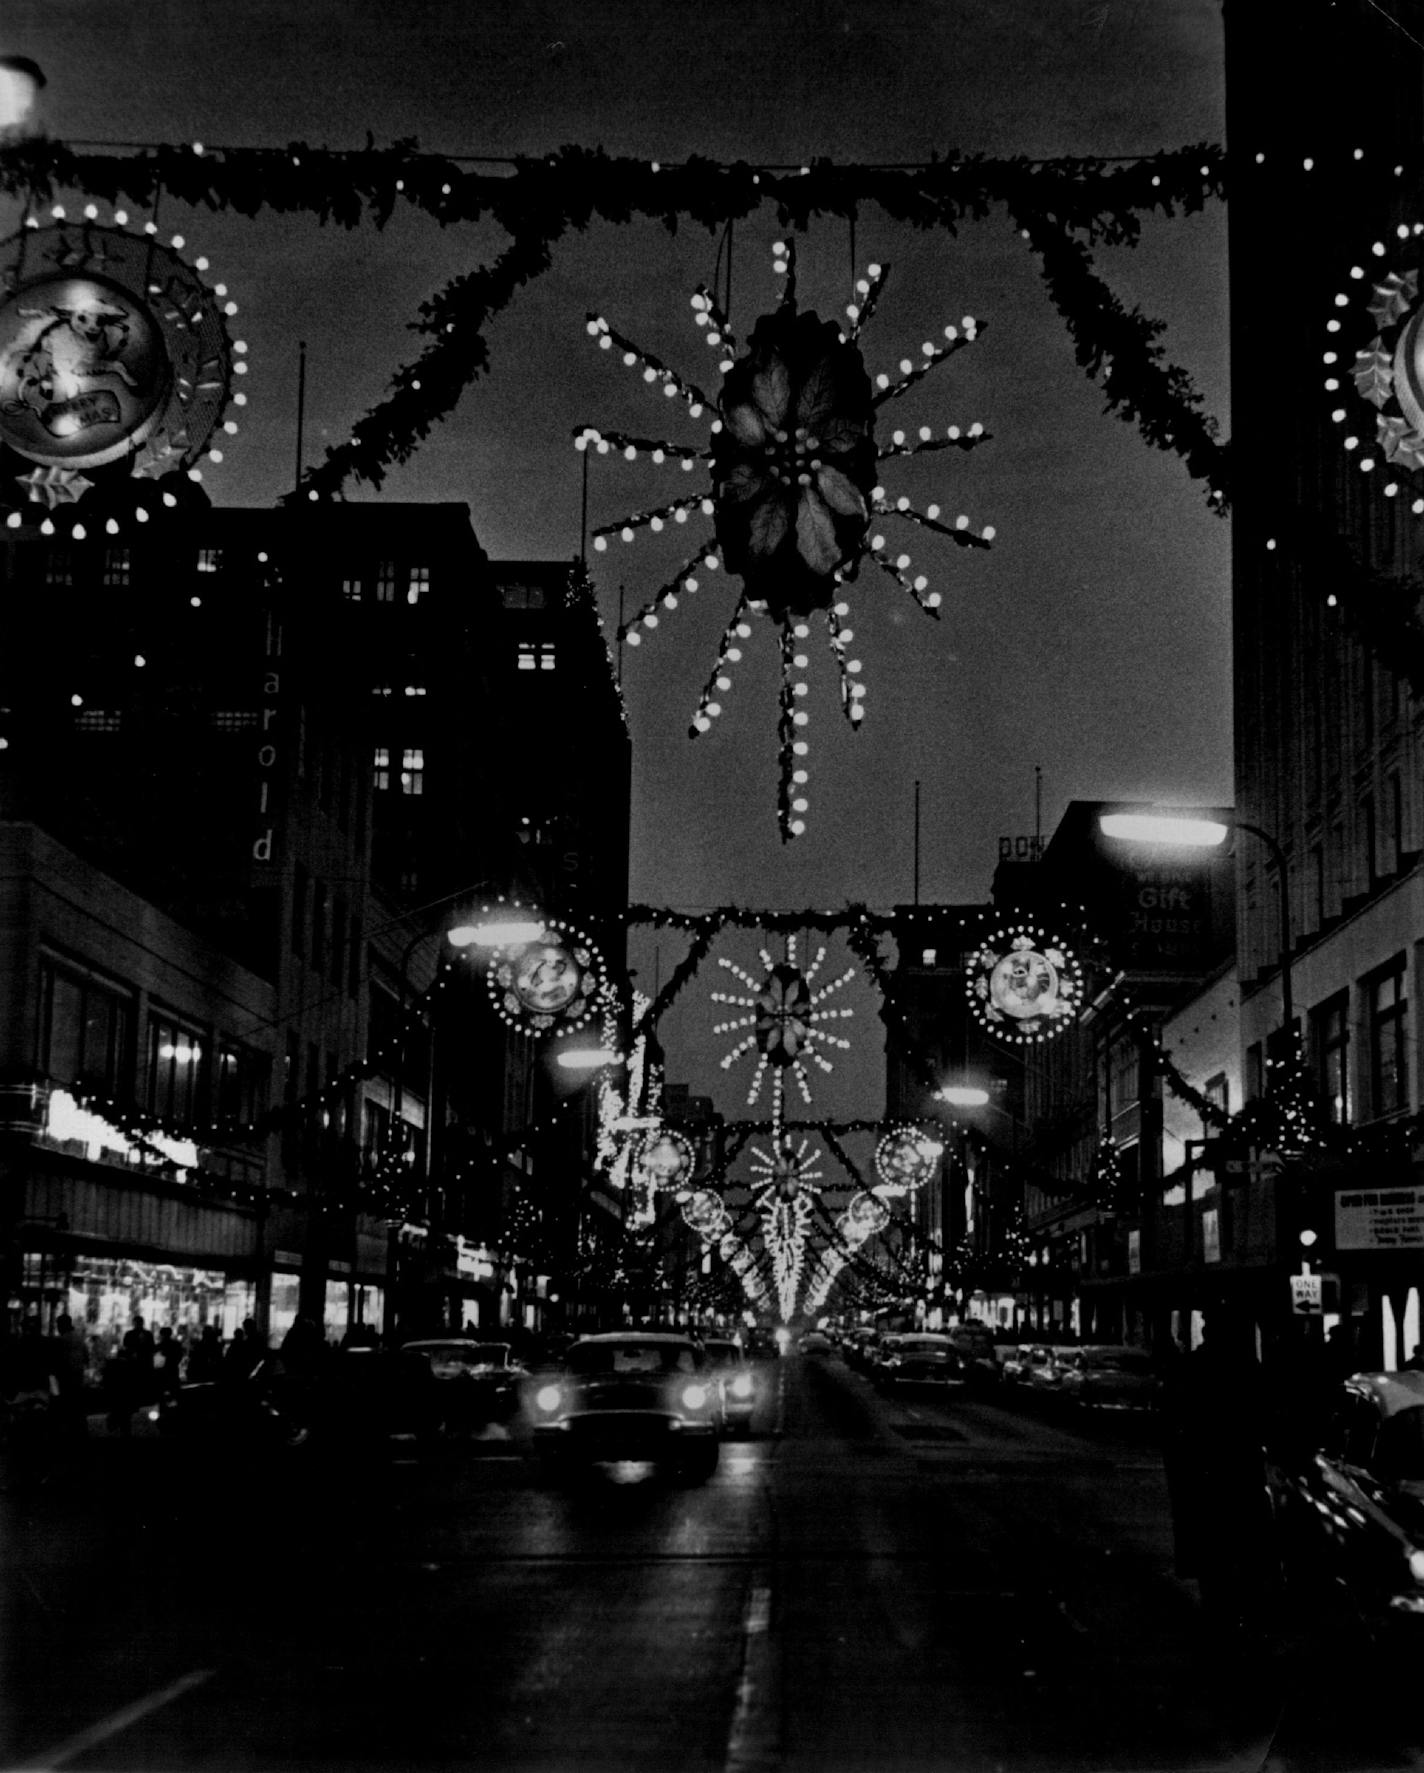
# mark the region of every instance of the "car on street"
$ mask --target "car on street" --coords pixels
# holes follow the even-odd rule
[[[506,1422],[518,1413],[521,1388],[528,1370],[514,1359],[508,1342],[487,1342],[464,1338],[428,1338],[403,1342],[398,1355],[419,1383],[427,1377],[435,1386],[432,1397],[442,1420],[451,1431],[477,1427],[493,1421]]]
[[[965,1371],[963,1356],[948,1336],[936,1333],[900,1334],[878,1368],[877,1383],[886,1392],[908,1386],[962,1384]]]
[[[277,1355],[267,1354],[244,1374],[181,1384],[163,1393],[155,1402],[142,1404],[131,1415],[155,1421],[160,1434],[177,1438],[217,1443],[230,1447],[271,1445],[296,1446],[308,1439],[312,1414],[308,1400],[292,1385]]]
[[[709,1363],[721,1386],[726,1427],[729,1435],[749,1436],[757,1399],[757,1385],[756,1376],[741,1344],[734,1339],[704,1338],[702,1344]]]
[[[552,1474],[602,1462],[652,1462],[666,1465],[689,1481],[704,1481],[716,1471],[725,1424],[721,1385],[699,1341],[674,1333],[626,1331],[591,1335],[573,1343],[557,1371],[542,1375],[532,1394],[533,1444],[544,1469]]]
[[[833,1347],[830,1337],[820,1330],[808,1330],[799,1337],[797,1345],[799,1352],[804,1355],[815,1356],[824,1356],[833,1353]]]
[[[1061,1353],[1056,1362],[1061,1375],[1057,1390],[1064,1401],[1076,1407],[1128,1410],[1150,1410],[1156,1408],[1160,1398],[1160,1378],[1151,1354],[1146,1349],[1113,1345],[1087,1345]]]
[[[1412,1668],[1424,1641],[1424,1371],[1360,1372],[1343,1382],[1327,1414],[1318,1449],[1267,1467],[1277,1530],[1277,1544],[1288,1593],[1315,1594],[1343,1607],[1346,1618],[1382,1649],[1404,1651]]]
[[[1022,1345],[1018,1352],[1013,1382],[1022,1392],[1056,1395],[1061,1387],[1064,1368],[1062,1363],[1067,1357],[1077,1352],[1075,1346],[1040,1344]]]

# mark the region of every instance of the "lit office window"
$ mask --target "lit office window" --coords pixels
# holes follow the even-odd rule
[[[431,570],[428,565],[413,565],[410,570],[407,594],[407,603],[415,605],[430,592]]]
[[[103,569],[103,583],[105,587],[128,587],[131,581],[131,551],[127,548],[110,548],[105,550]]]
[[[396,569],[395,562],[391,560],[382,560],[378,565],[375,590],[376,601],[390,603],[395,601],[396,585]]]
[[[197,556],[196,569],[199,573],[210,574],[216,573],[220,570],[222,557],[221,550],[216,548],[199,548]]]
[[[375,747],[373,766],[373,786],[376,792],[389,791],[391,784],[391,768],[390,751],[388,747]]]
[[[424,754],[422,748],[408,747],[402,750],[402,765],[400,777],[401,792],[408,795],[423,795]]]

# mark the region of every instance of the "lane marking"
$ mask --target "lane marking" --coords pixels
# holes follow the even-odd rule
[[[771,1630],[772,1591],[766,1578],[754,1581],[749,1591],[742,1619],[743,1655],[734,1714],[729,1728],[724,1765],[725,1773],[769,1773],[781,1763],[774,1640]]]
[[[193,1671],[161,1689],[134,1702],[91,1727],[15,1768],[9,1769],[7,1773],[51,1773],[106,1740],[121,1733],[143,1718],[166,1706],[212,1678],[218,1672],[212,1668]]]

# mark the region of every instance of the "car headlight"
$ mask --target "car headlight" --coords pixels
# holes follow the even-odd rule
[[[753,1380],[751,1375],[743,1373],[736,1376],[731,1382],[730,1390],[733,1395],[739,1398],[747,1398],[753,1395]]]
[[[1409,1552],[1408,1563],[1410,1573],[1416,1582],[1424,1583],[1424,1550],[1415,1550]]]
[[[706,1406],[709,1394],[705,1386],[697,1384],[686,1386],[681,1395],[682,1404],[689,1410],[700,1410]]]
[[[546,1385],[537,1392],[535,1398],[536,1406],[541,1410],[550,1413],[558,1409],[562,1401],[562,1393],[561,1388],[555,1385]]]

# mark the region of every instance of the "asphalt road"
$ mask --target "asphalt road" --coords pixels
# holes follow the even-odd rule
[[[1150,1429],[1121,1420],[1065,1421],[964,1395],[881,1399],[837,1359],[774,1363],[752,1440],[727,1443],[712,1482],[686,1489],[636,1467],[555,1488],[541,1481],[517,1438],[386,1460],[325,1457],[309,1446],[233,1463],[154,1441],[94,1443],[70,1471],[39,1487],[8,1479],[4,1494],[2,1767],[192,1773],[301,1769],[579,1769],[602,1773],[853,1773],[862,1769],[943,1769],[947,1773],[1240,1769],[1242,1773],[1340,1773],[1422,1764],[1418,1700],[1382,1708],[1367,1669],[1308,1634],[1251,1659],[1211,1639],[1191,1584],[1173,1577],[1165,1483]]]

